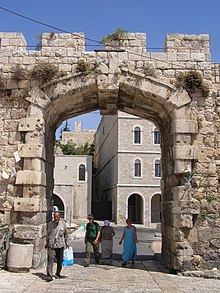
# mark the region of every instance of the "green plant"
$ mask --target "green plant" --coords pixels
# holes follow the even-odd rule
[[[210,194],[207,194],[206,197],[208,203],[210,203],[214,200],[214,196]]]
[[[42,34],[38,34],[38,36],[37,34],[35,38],[39,41],[38,42],[36,45],[36,50],[41,50],[42,46]]]
[[[208,213],[207,214],[207,210],[203,209],[202,211],[201,209],[199,216],[200,214],[200,218],[204,221],[207,217]]]
[[[91,63],[86,61],[83,59],[79,59],[77,63],[76,70],[76,72],[81,72],[87,74],[92,70],[92,65]]]
[[[111,34],[110,34],[103,38],[100,42],[103,43],[108,43],[114,41],[119,41],[119,43],[125,38],[126,38],[128,32],[125,30],[120,28],[119,27],[116,31]]]
[[[35,65],[30,74],[30,77],[34,79],[35,80],[37,80],[42,83],[45,83],[58,76],[58,72],[59,74],[57,67],[52,64],[48,63],[39,63]]]
[[[184,73],[182,72],[177,76],[175,86],[178,88],[182,88],[184,89],[190,94],[197,92],[199,89],[205,97],[207,97],[209,93],[209,89],[208,88],[204,83],[203,79],[200,73],[196,71],[191,71]]]
[[[53,32],[51,32],[50,35],[50,39],[53,39],[55,37],[55,33]]]
[[[93,155],[94,147],[94,145],[87,143],[86,143],[82,145],[78,146],[74,143],[71,141],[66,142],[68,143],[63,143],[59,141],[57,141],[56,144],[62,151],[64,155]]]

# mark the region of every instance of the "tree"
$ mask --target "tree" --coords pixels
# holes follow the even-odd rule
[[[70,128],[70,124],[69,126],[68,120],[66,120],[64,126],[61,128],[60,133],[60,137],[58,138],[62,139],[62,135],[63,131],[71,131]]]

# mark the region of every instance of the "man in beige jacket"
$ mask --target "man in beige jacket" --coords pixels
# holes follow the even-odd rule
[[[66,223],[61,219],[60,218],[60,213],[56,211],[55,213],[54,211],[54,220],[53,220],[48,224],[47,235],[47,242],[45,248],[48,248],[48,253],[47,274],[47,281],[52,281],[53,279],[53,266],[55,258],[56,256],[57,262],[57,268],[55,276],[55,278],[63,278],[61,277],[60,273],[62,269],[62,264],[64,247],[69,247],[68,240],[68,233]]]

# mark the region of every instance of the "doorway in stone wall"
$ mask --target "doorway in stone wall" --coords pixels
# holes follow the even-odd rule
[[[128,201],[128,218],[131,219],[132,222],[138,224],[143,224],[143,198],[138,194],[133,194],[129,196]]]
[[[46,108],[45,127],[46,136],[45,144],[46,156],[45,160],[46,186],[52,186],[54,161],[53,150],[55,143],[55,131],[64,120],[94,111],[100,110],[100,115],[114,115],[119,110],[129,114],[134,115],[152,122],[160,129],[161,135],[161,161],[162,165],[161,176],[162,184],[163,188],[161,197],[163,201],[170,196],[172,186],[169,180],[171,175],[173,175],[174,160],[173,153],[173,138],[171,135],[171,116],[173,104],[167,97],[172,97],[173,91],[172,87],[159,81],[153,81],[140,77],[136,77],[129,73],[121,76],[120,86],[114,91],[109,90],[107,86],[103,89],[96,81],[96,75],[93,80],[90,75],[73,77],[69,77],[68,82],[68,87],[65,80],[58,81],[56,85],[52,84],[47,86],[43,91],[50,99]],[[143,200],[139,194],[133,193],[128,200],[128,210],[116,209],[119,213],[117,216],[117,223],[120,221],[124,223],[126,213],[136,223],[143,224],[144,212],[144,207]],[[163,217],[163,225],[173,226],[169,217]],[[47,190],[48,206],[48,210],[50,207],[50,189]],[[61,90],[65,88],[65,91]]]
[[[152,196],[151,201],[151,223],[157,223],[161,222],[161,194],[156,194]]]
[[[58,211],[60,212],[62,218],[65,218],[65,209],[64,204],[61,198],[57,195],[53,193],[53,206],[52,210],[53,212]]]

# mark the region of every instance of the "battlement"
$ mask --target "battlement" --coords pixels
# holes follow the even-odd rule
[[[168,53],[185,53],[185,59],[189,53],[201,53],[200,58],[204,60],[210,59],[209,42],[209,35],[205,34],[197,35],[175,34],[167,34],[165,41],[164,51]],[[51,51],[60,49],[70,52],[81,52],[85,51],[85,38],[84,33],[59,33],[61,34],[50,32],[52,33],[43,33],[39,40],[38,48],[42,55],[47,54]],[[125,38],[121,40],[114,40],[106,44],[105,48],[109,50],[120,49],[128,49],[134,51],[146,52],[147,47],[146,44],[146,33],[127,33]],[[27,43],[22,32],[0,32],[0,55],[4,51],[9,51],[13,52],[19,50],[27,50]],[[60,52],[61,56],[62,52]]]

